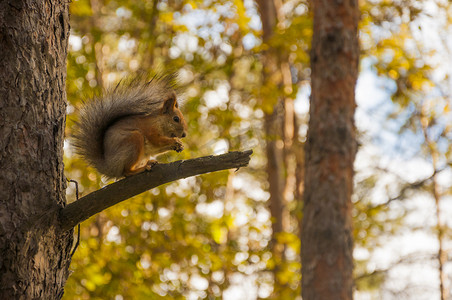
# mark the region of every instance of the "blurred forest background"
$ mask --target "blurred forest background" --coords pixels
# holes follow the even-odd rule
[[[69,104],[66,136],[70,136],[72,126],[83,100],[101,92],[124,77],[139,72],[177,71],[185,92],[181,97],[189,128],[183,153],[162,155],[160,161],[170,161],[226,152],[230,150],[255,150],[249,167],[238,171],[224,171],[181,180],[150,191],[109,209],[82,223],[80,245],[72,260],[72,273],[66,285],[63,299],[300,299],[301,276],[299,226],[302,215],[304,144],[306,138],[310,87],[309,51],[312,32],[312,18],[309,0],[274,0],[277,9],[261,20],[262,1],[208,1],[73,0],[70,7],[71,21],[67,86]],[[357,89],[359,142],[353,201],[356,299],[450,299],[452,273],[451,254],[452,172],[451,168],[452,134],[452,2],[444,0],[361,0],[360,8],[361,71]],[[65,146],[66,177],[79,181],[82,196],[107,184],[99,174],[75,156],[68,141]],[[75,201],[75,187],[70,184],[67,190],[69,201]]]

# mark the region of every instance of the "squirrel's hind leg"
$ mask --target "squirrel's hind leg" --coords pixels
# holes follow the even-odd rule
[[[128,176],[143,172],[143,171],[148,170],[152,167],[149,162],[145,156],[144,147],[144,136],[138,131],[132,131],[124,143],[128,149],[128,157],[129,159],[125,162],[124,167],[124,176]]]
[[[110,162],[110,169],[112,169],[111,173],[115,173],[114,177],[128,176],[139,173],[145,170],[147,165],[147,161],[145,157],[144,148],[144,138],[140,131],[136,130],[120,129],[107,131],[104,139],[105,161]]]

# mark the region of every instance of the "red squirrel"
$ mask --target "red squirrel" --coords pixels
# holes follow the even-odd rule
[[[184,149],[180,138],[186,137],[187,129],[187,124],[179,108],[173,83],[174,79],[173,74],[159,77],[155,77],[150,81],[144,81],[138,78],[126,83],[121,83],[101,97],[94,98],[86,103],[80,111],[79,119],[75,126],[72,140],[77,153],[85,159],[101,173],[110,178],[118,178],[135,174],[151,169],[158,161],[148,158],[172,150],[180,152]]]

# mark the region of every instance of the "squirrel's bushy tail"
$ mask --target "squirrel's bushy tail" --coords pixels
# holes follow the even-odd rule
[[[159,112],[162,105],[163,101],[174,88],[175,76],[177,76],[173,74],[156,77],[149,81],[145,80],[141,77],[126,81],[121,82],[113,89],[107,92],[101,97],[96,97],[86,102],[80,112],[79,119],[74,128],[72,136],[72,143],[75,148],[77,154],[83,157],[91,165],[109,177],[117,177],[115,166],[109,165],[104,159],[104,155],[103,142],[105,133],[109,126],[119,120],[128,116],[144,114],[149,115]]]

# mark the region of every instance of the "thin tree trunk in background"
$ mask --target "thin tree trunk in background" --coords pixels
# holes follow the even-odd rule
[[[0,34],[1,40],[0,79],[0,234],[0,299],[58,299],[62,297],[64,285],[69,274],[70,254],[72,243],[72,230],[60,232],[56,211],[65,205],[65,178],[63,174],[63,143],[66,107],[66,67],[67,45],[69,35],[68,12],[68,1],[57,1],[6,0],[0,2]]]
[[[277,105],[272,114],[265,117],[266,148],[267,164],[266,172],[268,177],[270,197],[269,201],[270,203],[270,211],[272,219],[272,222],[273,238],[279,233],[283,231],[283,189],[284,185],[281,173],[283,168],[283,162],[282,158],[283,144],[280,138],[280,134],[282,126],[282,115]]]
[[[289,216],[285,213],[284,192],[285,183],[284,179],[284,154],[283,156],[284,142],[282,139],[284,128],[284,118],[283,107],[281,99],[269,99],[267,95],[262,95],[262,101],[265,107],[269,107],[268,102],[275,103],[271,112],[266,111],[264,121],[266,141],[266,150],[267,166],[266,170],[268,179],[270,197],[269,202],[269,206],[272,222],[272,236],[271,249],[275,265],[272,271],[274,276],[275,287],[281,287],[282,285],[279,281],[278,273],[281,264],[284,259],[284,245],[278,243],[277,238],[278,234],[284,231],[284,218]],[[277,22],[277,13],[275,3],[271,0],[257,0],[263,28],[263,42],[267,45],[273,33]],[[275,85],[282,85],[282,78],[277,57],[270,48],[262,52],[261,60],[264,68],[263,73],[264,87],[268,84]],[[274,289],[273,297],[278,297],[278,289]]]
[[[295,232],[291,225],[291,220],[290,211],[288,207],[290,202],[295,201],[296,191],[296,177],[297,159],[295,150],[298,135],[295,129],[296,118],[295,114],[294,99],[288,96],[283,99],[284,109],[283,131],[282,133],[284,144],[283,157],[285,168],[285,176],[283,194],[283,201],[285,208],[283,211],[283,230],[286,232]],[[283,80],[283,85],[284,93],[288,95],[292,93],[292,78],[289,63],[284,61],[281,65],[281,69]]]
[[[141,67],[145,70],[151,70],[154,66],[155,53],[155,48],[156,42],[155,38],[158,34],[155,34],[156,30],[157,22],[159,18],[159,11],[157,6],[159,1],[155,0],[153,1],[152,10],[149,20],[149,31],[152,37],[149,42],[146,46],[146,54],[148,54],[143,57],[143,66]]]
[[[306,164],[303,219],[301,239],[302,243],[302,292],[303,300],[322,299],[352,299],[353,244],[352,239],[351,201],[353,182],[353,164],[356,152],[356,146],[354,121],[355,103],[355,87],[358,70],[359,51],[357,27],[359,16],[358,4],[356,0],[345,1],[313,1],[314,23],[311,57],[312,76],[309,127],[306,151]]]
[[[98,91],[102,91],[104,87],[103,70],[104,70],[103,51],[103,44],[101,39],[101,35],[97,33],[98,34],[88,34],[93,41],[94,49],[95,73],[96,84]],[[103,5],[102,0],[90,0],[90,5],[92,13],[89,20],[92,28],[99,32],[100,31],[99,27],[101,26],[100,22],[101,18],[101,9]]]
[[[437,256],[440,286],[440,294],[441,300],[447,300],[449,292],[446,284],[447,280],[447,276],[445,272],[445,266],[447,262],[448,254],[444,247],[444,224],[441,217],[440,200],[439,188],[436,175],[434,175],[432,181],[433,187],[433,194],[435,202],[436,218],[436,226],[438,245],[438,252]],[[436,163],[433,164],[436,165]]]
[[[304,143],[297,139],[299,138],[294,138],[293,143],[293,151],[295,155],[295,164],[296,162],[295,171],[295,181],[294,198],[296,202],[295,217],[298,222],[298,231],[301,235],[302,221],[302,209],[303,205],[304,183],[305,163],[304,158],[305,160],[305,154],[304,150],[305,148]],[[299,121],[294,113],[294,128],[299,128]]]
[[[282,231],[283,188],[283,184],[281,176],[282,164],[282,153],[283,145],[281,140],[282,124],[283,116],[276,103],[272,112],[267,112],[264,120],[265,124],[266,142],[267,170],[270,195],[270,210],[273,221],[272,227],[274,235]],[[263,26],[263,39],[266,44],[273,33],[274,27],[276,23],[276,13],[273,1],[263,0],[259,0],[258,4]],[[271,76],[279,71],[276,59],[271,51],[268,50],[263,53],[262,62],[264,66],[264,82],[271,81]],[[271,101],[275,99],[263,99],[263,101]],[[274,102],[278,103],[277,98]]]
[[[445,228],[443,220],[442,222],[440,203],[441,198],[440,189],[436,173],[438,170],[438,152],[435,144],[430,138],[428,134],[428,118],[421,115],[422,130],[427,148],[431,157],[433,172],[435,172],[432,177],[432,194],[435,204],[436,226],[436,235],[438,243],[438,250],[437,254],[439,278],[440,299],[444,300],[448,299],[449,292],[446,284],[447,280],[447,276],[445,272],[445,264],[447,263],[448,253],[444,246],[444,233]]]

